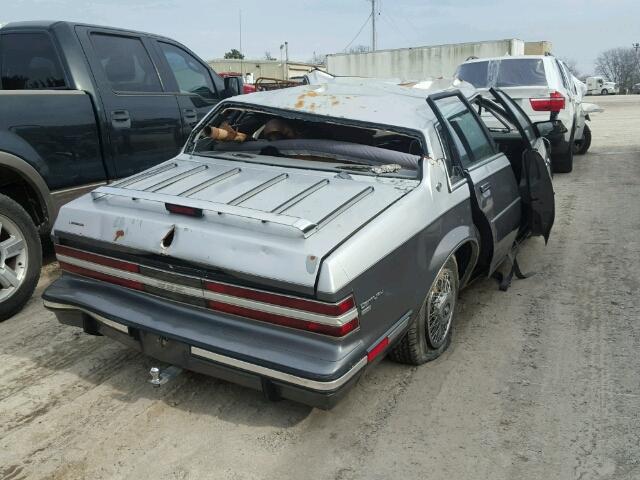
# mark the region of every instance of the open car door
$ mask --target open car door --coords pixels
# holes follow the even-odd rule
[[[528,233],[534,236],[543,236],[547,242],[554,222],[555,214],[555,203],[548,152],[544,141],[538,134],[536,129],[522,109],[507,95],[499,89],[491,88],[490,92],[510,117],[525,142],[525,149],[522,155],[522,173],[520,183],[520,190],[523,202],[523,216]]]

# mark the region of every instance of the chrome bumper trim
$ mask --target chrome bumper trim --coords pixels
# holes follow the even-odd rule
[[[325,382],[313,380],[297,376],[230,357],[222,355],[194,346],[190,346],[191,355],[195,358],[209,360],[221,364],[273,379],[296,385],[313,390],[324,392],[336,390],[345,384],[361,370],[367,363],[367,356],[362,358],[348,371],[342,376],[334,380]],[[44,300],[44,306],[51,310],[76,310],[85,313],[100,322],[122,332],[128,333],[128,328],[124,325],[106,318],[100,315],[83,308]]]

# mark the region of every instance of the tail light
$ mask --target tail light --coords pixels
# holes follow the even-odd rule
[[[60,266],[63,271],[95,279],[136,290],[147,291],[153,287],[156,294],[158,288],[167,290],[173,294],[181,296],[179,300],[216,311],[255,320],[341,338],[359,327],[359,316],[353,294],[336,303],[324,302],[201,279],[199,288],[178,283],[172,283],[149,276],[152,269],[142,270],[137,264],[56,244],[55,249]]]
[[[104,281],[137,290],[143,290],[144,286],[141,282],[132,280],[100,271],[95,268],[87,268],[74,264],[75,259],[97,265],[97,269],[101,266],[125,272],[139,273],[139,266],[136,264],[99,255],[59,245],[55,245],[55,251],[60,267],[64,271]]]
[[[555,91],[551,92],[549,97],[539,98],[529,98],[531,106],[534,111],[539,111],[558,112],[565,108],[565,98],[560,92]]]
[[[327,303],[252,289],[216,282],[205,281],[205,290],[210,291],[208,305],[210,309],[247,318],[336,337],[341,337],[358,328],[359,324],[358,314],[353,296],[349,296],[337,303]]]

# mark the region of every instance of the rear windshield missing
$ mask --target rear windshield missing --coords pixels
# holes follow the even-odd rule
[[[402,133],[381,128],[347,124],[322,117],[289,118],[286,113],[268,112],[255,110],[250,107],[239,107],[233,106],[218,112],[196,135],[195,142],[186,149],[205,156],[217,153],[241,153],[251,155],[252,160],[260,162],[263,156],[276,157],[293,160],[301,166],[312,168],[327,168],[378,174],[397,174],[401,176],[417,176],[419,158],[426,153],[418,136]]]
[[[543,60],[538,58],[530,59],[506,59],[474,62],[462,64],[459,68],[457,73],[457,77],[472,84],[477,88],[502,87],[529,86],[537,86],[546,85],[547,83]]]

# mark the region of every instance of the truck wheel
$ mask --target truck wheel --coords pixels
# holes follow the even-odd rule
[[[451,256],[445,265],[441,268],[424,300],[418,313],[414,318],[407,332],[398,345],[396,345],[389,355],[392,360],[402,363],[414,365],[419,365],[437,358],[447,349],[451,342],[453,318],[457,301],[459,283],[457,263],[455,256]]]
[[[32,219],[20,205],[7,196],[0,194],[0,321],[6,320],[19,311],[31,297],[39,278],[42,261],[41,247],[38,233]]]
[[[574,142],[574,154],[581,155],[585,154],[589,150],[591,143],[592,135],[589,126],[585,125],[583,133],[583,138],[580,140]]]
[[[607,89],[603,89],[601,92],[601,95],[608,95],[608,91]]]

